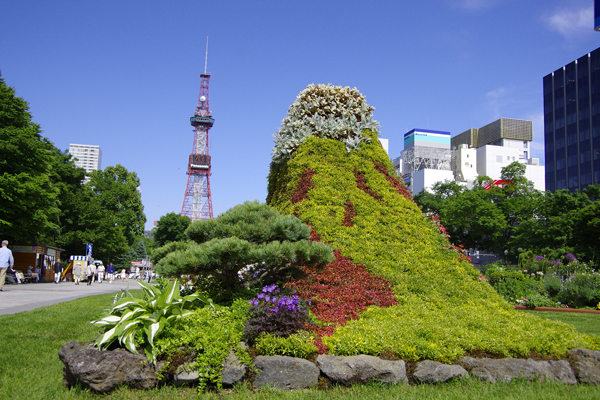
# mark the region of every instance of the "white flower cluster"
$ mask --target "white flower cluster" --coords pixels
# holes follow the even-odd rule
[[[367,104],[362,94],[355,88],[319,84],[317,85],[311,84],[299,94],[289,110],[287,115],[282,121],[279,131],[273,134],[275,146],[272,152],[273,160],[280,163],[290,158],[292,154],[308,137],[313,136],[338,140],[345,143],[347,152],[357,148],[360,143],[369,139],[361,134],[365,128],[379,134],[379,123],[372,118],[372,112],[374,108]]]

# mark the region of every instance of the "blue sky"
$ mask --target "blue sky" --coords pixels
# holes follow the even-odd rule
[[[246,200],[264,201],[274,133],[297,94],[312,82],[357,87],[375,109],[373,117],[381,123],[381,136],[390,140],[390,157],[400,156],[403,133],[414,128],[450,131],[453,136],[469,128],[478,128],[500,117],[534,120],[533,156],[543,160],[542,77],[600,46],[600,33],[593,31],[593,0],[440,0],[404,1],[167,1],[63,1],[5,0],[0,3],[0,69],[5,82],[30,104],[30,109],[43,134],[62,150],[72,143],[100,145],[103,153],[102,167],[120,164],[139,175],[148,228],[168,211],[180,213],[187,179],[187,161],[192,148],[193,132],[189,122],[197,103],[207,35],[209,39],[210,107],[216,122],[210,131],[212,164],[211,189],[215,216]]]

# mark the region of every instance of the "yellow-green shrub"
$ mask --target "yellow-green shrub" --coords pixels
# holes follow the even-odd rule
[[[391,171],[391,163],[373,133],[364,131],[372,139],[349,152],[342,142],[309,136],[297,149],[288,162],[271,164],[267,203],[285,214],[294,214],[310,222],[320,237],[354,262],[364,264],[369,271],[391,281],[398,305],[387,309],[371,309],[341,328],[332,337],[322,339],[333,354],[377,354],[390,350],[407,359],[430,359],[448,362],[469,351],[479,350],[506,355],[520,355],[535,351],[546,354],[564,354],[567,349],[577,346],[593,347],[591,340],[567,326],[519,314],[484,281],[477,280],[479,273],[470,263],[458,259],[458,254],[447,246],[448,241],[438,231],[411,200],[398,193],[374,166],[374,162],[381,162]],[[315,172],[310,181],[315,185],[307,192],[307,198],[294,204],[290,200],[304,171],[309,168]],[[368,188],[379,195],[377,199],[357,187],[354,169],[364,175]],[[356,215],[351,226],[343,226],[345,207],[348,201],[352,202]]]
[[[314,336],[309,334],[308,332],[300,332],[286,337],[275,336],[268,333],[264,334],[257,338],[255,346],[259,353],[267,356],[278,355],[302,358],[307,358],[317,352],[317,346],[313,344]]]

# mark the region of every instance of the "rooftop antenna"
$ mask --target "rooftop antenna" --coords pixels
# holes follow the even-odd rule
[[[204,74],[206,74],[207,68],[207,63],[208,47],[208,35],[207,37],[206,49],[205,62],[205,67]]]

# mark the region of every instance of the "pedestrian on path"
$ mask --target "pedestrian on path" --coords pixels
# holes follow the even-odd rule
[[[114,279],[115,272],[115,268],[112,262],[109,262],[109,264],[106,269],[107,276],[109,283],[113,283],[112,282]]]
[[[105,268],[103,264],[99,264],[97,268],[98,279],[98,283],[100,283],[101,284],[104,278],[105,270]]]
[[[92,261],[92,263],[89,263],[86,268],[86,274],[88,278],[88,282],[87,285],[91,285],[93,283],[95,274],[96,272],[96,268],[95,266]]]
[[[54,272],[54,280],[56,284],[58,284],[60,280],[61,276],[63,270],[61,260],[60,262],[60,258],[57,262],[56,261],[53,268]]]
[[[74,279],[75,285],[79,285],[79,283],[82,277],[83,273],[83,268],[80,261],[78,261],[75,265],[73,269]]]
[[[3,239],[0,249],[0,291],[2,291],[4,286],[7,269],[12,267],[14,264],[14,259],[11,251],[8,247],[8,241]]]

